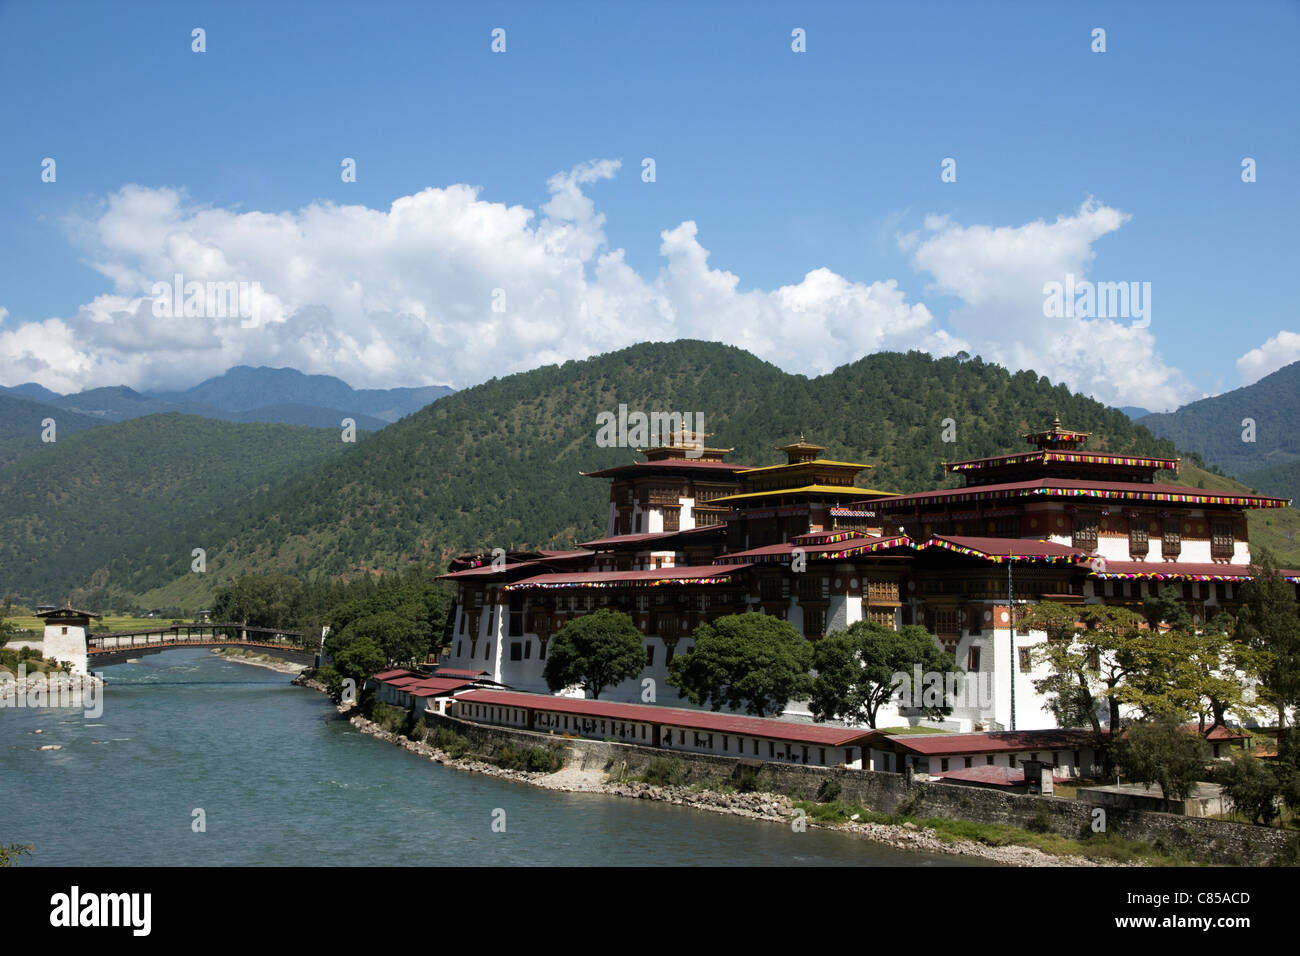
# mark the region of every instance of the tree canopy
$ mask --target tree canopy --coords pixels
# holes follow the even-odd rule
[[[915,667],[919,665],[924,674],[936,675],[942,687],[947,674],[962,674],[951,654],[939,648],[930,634],[922,627],[909,625],[898,631],[867,621],[858,621],[843,630],[832,633],[821,639],[814,648],[813,665],[816,673],[811,686],[810,706],[816,720],[864,721],[875,729],[878,709],[894,696],[903,684],[911,682]],[[919,707],[924,717],[942,716],[952,709],[945,704],[928,707],[919,687],[914,689],[911,702]]]
[[[549,645],[544,677],[550,690],[556,691],[578,684],[593,698],[597,698],[603,689],[638,675],[644,667],[646,656],[642,635],[629,615],[619,611],[603,609],[572,620],[559,630]]]
[[[805,696],[811,689],[810,669],[813,653],[812,644],[786,621],[773,616],[751,612],[724,616],[698,626],[692,633],[696,645],[688,654],[675,656],[669,667],[669,683],[694,704],[707,706],[716,711],[724,706],[762,717],[781,712],[790,699]]]

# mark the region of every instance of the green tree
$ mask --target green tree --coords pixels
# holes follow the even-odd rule
[[[0,648],[3,648],[13,637],[15,630],[12,624],[8,619],[12,614],[12,599],[7,597],[4,601],[3,606],[0,606]]]
[[[852,722],[864,722],[875,729],[878,709],[896,694],[904,683],[912,681],[915,667],[919,664],[924,674],[935,674],[942,683],[948,674],[962,675],[951,654],[940,649],[933,638],[922,626],[910,625],[898,631],[867,621],[859,621],[818,641],[813,654],[813,667],[816,673],[811,686],[810,707],[817,721],[836,719]],[[925,717],[936,717],[949,713],[951,708],[945,705],[921,708]],[[920,687],[913,689],[912,702],[923,701]]]
[[[603,608],[569,622],[557,633],[548,648],[548,658],[544,670],[544,678],[553,692],[579,683],[594,700],[603,689],[638,675],[645,665],[646,657],[642,636],[629,614]]]
[[[354,680],[359,689],[368,677],[384,669],[388,659],[382,647],[369,637],[362,637],[347,644],[332,661],[332,666],[341,678]]]
[[[395,612],[382,612],[354,620],[336,635],[332,632],[326,639],[326,650],[332,656],[359,640],[369,640],[382,648],[388,663],[405,663],[424,658],[431,646],[431,638],[427,624]]]
[[[1287,708],[1300,705],[1300,618],[1297,614],[1294,586],[1279,575],[1272,553],[1263,549],[1251,569],[1252,579],[1240,587],[1241,604],[1237,619],[1237,636],[1252,648],[1270,655],[1267,671],[1264,676],[1264,691],[1277,709],[1279,730],[1286,727]]]
[[[302,581],[283,574],[241,576],[232,584],[218,591],[212,606],[212,620],[219,622],[241,622],[252,626],[289,629],[296,620],[303,591]]]
[[[1247,751],[1238,751],[1230,760],[1215,767],[1215,778],[1231,801],[1235,811],[1245,813],[1254,823],[1268,825],[1280,815],[1279,802],[1282,788],[1274,769]]]
[[[1116,762],[1123,774],[1130,780],[1147,785],[1156,784],[1160,785],[1167,807],[1170,802],[1187,799],[1194,790],[1197,782],[1204,777],[1210,751],[1203,737],[1180,724],[1175,718],[1165,716],[1154,720],[1135,724],[1129,727],[1123,739],[1116,748]]]
[[[725,706],[761,717],[780,713],[790,699],[810,694],[812,681],[809,672],[813,655],[812,644],[785,620],[769,615],[750,612],[725,616],[698,626],[692,634],[696,645],[689,653],[675,657],[669,667],[668,682],[695,705],[709,705],[715,711]]]

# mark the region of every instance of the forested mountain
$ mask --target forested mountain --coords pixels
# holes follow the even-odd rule
[[[293,369],[239,366],[182,392],[146,393],[124,386],[102,387],[62,396],[33,382],[0,390],[0,399],[34,401],[62,412],[41,415],[68,422],[70,432],[89,425],[118,422],[140,417],[173,412],[232,422],[265,422],[339,429],[344,418],[352,418],[358,430],[374,431],[452,392],[445,386],[405,387],[386,389],[354,389],[335,376],[306,375]],[[21,438],[31,417],[31,409],[0,403],[0,456],[4,456],[5,431],[12,427]]]
[[[361,445],[344,444],[337,429],[320,430],[281,425],[233,424],[174,414],[139,418],[69,434],[61,430],[57,442],[0,469],[0,591],[31,602],[61,602],[76,587],[93,584],[94,572],[122,555],[155,557],[157,547],[172,544],[166,552],[179,563],[149,569],[168,577],[189,572],[192,548],[212,546],[203,535],[205,518],[253,499],[289,476]]]
[[[1174,412],[1147,415],[1136,421],[1157,435],[1171,440],[1181,449],[1197,452],[1208,463],[1269,493],[1286,495],[1285,484],[1272,484],[1289,473],[1277,467],[1300,461],[1300,433],[1295,426],[1300,420],[1300,361],[1283,368],[1246,387],[1188,404]]]
[[[355,389],[334,376],[305,374],[290,368],[236,366],[220,376],[212,378],[184,391],[154,393],[155,398],[173,402],[194,402],[231,412],[244,412],[276,406],[306,406],[343,410],[351,416],[366,415],[389,423],[453,392],[445,386],[403,387],[384,389]]]
[[[1096,433],[1090,448],[1173,455],[1173,443],[1156,440],[1121,413],[1028,372],[1014,374],[976,359],[934,359],[920,352],[874,354],[815,379],[788,374],[740,349],[715,343],[680,341],[640,345],[585,361],[554,365],[499,379],[453,394],[368,438],[355,452],[331,460],[250,505],[216,514],[203,527],[213,573],[202,581],[170,573],[189,551],[168,552],[153,542],[145,552],[125,554],[106,568],[107,587],[139,593],[169,585],[148,598],[160,604],[190,604],[207,599],[195,591],[251,570],[342,573],[441,559],[460,550],[492,546],[560,546],[603,534],[608,484],[578,474],[636,458],[632,448],[596,448],[596,414],[618,408],[701,413],[714,442],[735,449],[728,460],[763,466],[784,460],[773,447],[803,434],[827,448],[827,457],[873,463],[863,484],[887,490],[916,490],[946,483],[940,461],[1023,449],[1020,434],[1046,426],[1057,412],[1068,425]],[[956,442],[943,442],[946,419],[954,420]]]
[[[25,456],[32,455],[55,448],[61,439],[101,423],[95,419],[8,392],[0,389],[0,467]],[[55,419],[54,443],[43,442],[42,437],[45,427],[42,423],[48,419]]]

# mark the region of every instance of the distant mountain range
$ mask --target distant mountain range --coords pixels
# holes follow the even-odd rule
[[[0,387],[0,465],[34,449],[43,419],[53,417],[59,430],[68,435],[85,428],[159,414],[177,413],[230,422],[257,422],[339,429],[344,418],[352,418],[358,431],[375,431],[454,391],[446,386],[404,387],[388,389],[355,389],[334,376],[304,374],[294,369],[239,366],[181,392],[140,392],[125,386],[96,388],[65,396],[32,382],[8,388]]]
[[[1300,368],[1300,361],[1284,367],[1251,385],[1186,405],[1173,412],[1149,414],[1135,420],[1158,436],[1172,440],[1181,450],[1195,452],[1208,464],[1262,492],[1292,498],[1300,497]]]

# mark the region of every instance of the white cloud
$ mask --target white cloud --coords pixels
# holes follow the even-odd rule
[[[1180,371],[1165,365],[1157,353],[1154,334],[1138,322],[1099,318],[1047,318],[1044,314],[1044,283],[1063,282],[1069,273],[1083,281],[1094,259],[1093,242],[1123,226],[1129,215],[1088,199],[1073,216],[1059,216],[1053,224],[1041,220],[1014,227],[960,226],[943,217],[928,217],[922,231],[899,237],[900,248],[911,254],[913,266],[934,276],[933,290],[962,300],[947,321],[952,332],[976,344],[983,357],[1015,369],[1029,369],[1111,404],[1135,404],[1154,409],[1174,408],[1195,395]],[[1105,280],[1134,281],[1136,276],[1105,276]],[[1159,313],[1154,313],[1150,328],[1160,328]]]
[[[962,300],[944,331],[924,303],[910,302],[894,280],[859,282],[817,267],[797,283],[770,290],[743,288],[738,275],[713,267],[692,220],[661,231],[662,266],[654,275],[639,275],[607,241],[604,216],[584,190],[618,175],[620,162],[596,159],[550,178],[550,199],[537,211],[488,201],[467,184],[428,189],[396,199],[387,210],[316,202],[295,212],[239,212],[192,203],[177,190],[129,185],[110,197],[98,217],[76,231],[90,241],[90,260],[113,287],[69,316],[0,326],[0,383],[35,381],[64,393],[114,383],[143,389],[182,387],[238,364],[282,365],[337,375],[360,388],[444,382],[460,387],[537,365],[591,356],[642,341],[698,338],[733,343],[789,371],[817,375],[876,350],[919,348],[940,356],[966,349],[1015,368],[1030,368],[1110,402],[1170,408],[1189,396],[1183,377],[1160,362],[1150,331],[1107,320],[1045,320],[1042,284],[1070,272],[1082,277],[1093,260],[1093,242],[1123,225],[1128,215],[1089,201],[1075,215],[1013,227],[959,226],[942,217],[928,217],[922,230],[899,240],[917,269],[934,276],[933,290]],[[261,321],[250,329],[240,316],[178,318],[154,315],[152,287],[180,273],[187,282],[258,282]]]
[[[1259,347],[1244,354],[1235,362],[1241,379],[1241,386],[1247,386],[1293,362],[1300,361],[1300,334],[1282,330]]]
[[[627,266],[622,249],[608,249],[603,216],[583,189],[618,174],[619,161],[596,160],[550,178],[550,199],[538,211],[484,201],[469,185],[430,188],[395,200],[387,211],[317,202],[294,213],[237,212],[192,204],[177,190],[127,186],[110,197],[101,215],[78,232],[92,237],[91,260],[113,287],[72,315],[0,330],[0,382],[35,380],[63,392],[120,382],[138,388],[183,386],[239,363],[281,365],[334,374],[359,387],[442,382],[462,386],[544,363],[582,358],[642,341],[690,337],[733,342],[791,371],[819,374],[865,353],[888,348],[923,348],[944,355],[964,346],[937,328],[925,305],[909,303],[894,282],[856,283],[823,268],[810,271],[801,282],[770,291],[741,289],[737,275],[710,267],[694,221],[661,232],[662,269],[645,277]],[[262,290],[260,324],[248,329],[240,318],[154,316],[152,288],[180,273],[187,282],[257,282]],[[504,291],[504,311],[492,310],[497,289]]]

